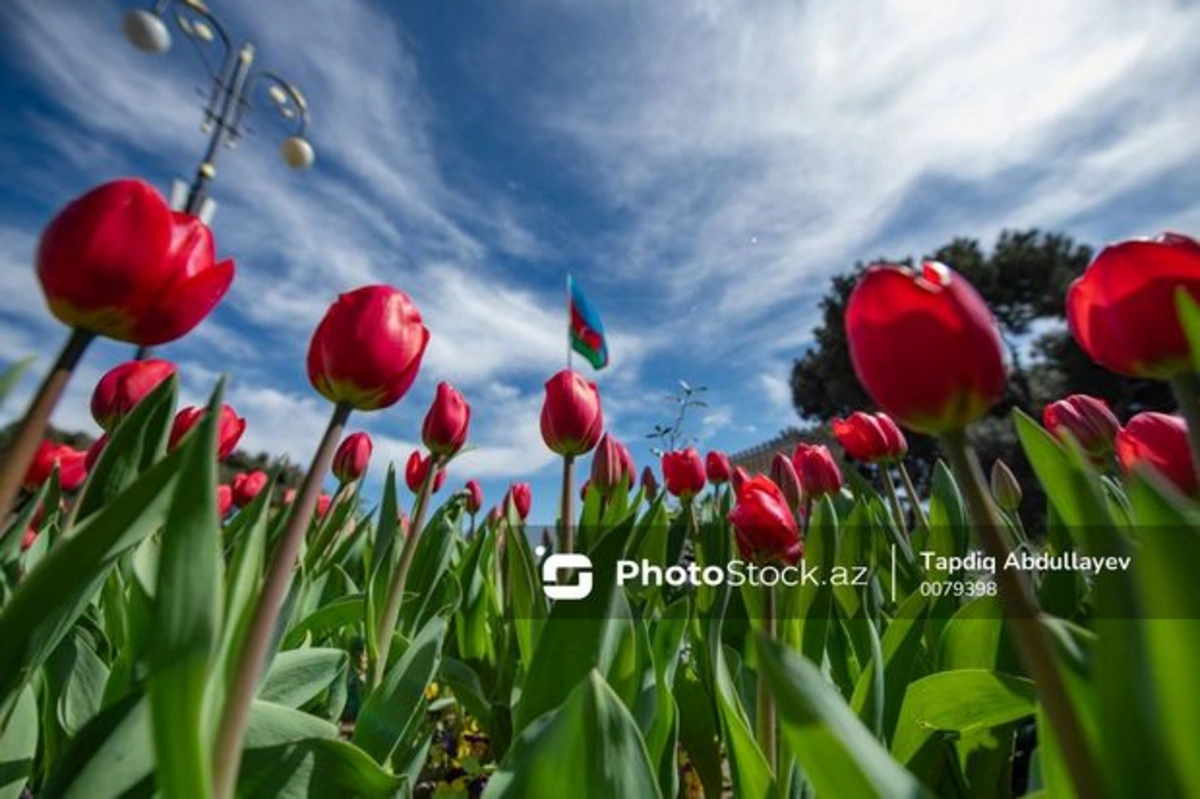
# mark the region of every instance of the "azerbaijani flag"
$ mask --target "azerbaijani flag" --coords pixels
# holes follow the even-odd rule
[[[597,370],[604,368],[609,362],[608,350],[603,325],[598,314],[574,281],[572,275],[567,276],[569,318],[569,335],[571,348],[580,354]]]

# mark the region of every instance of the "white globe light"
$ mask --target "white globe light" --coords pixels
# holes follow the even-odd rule
[[[293,136],[284,140],[279,147],[281,155],[290,168],[297,169],[304,169],[310,167],[315,159],[315,152],[310,143],[300,136]]]
[[[164,52],[169,49],[171,42],[170,34],[166,25],[160,17],[146,10],[137,9],[127,12],[124,17],[123,26],[124,34],[130,43],[143,52],[158,54]]]

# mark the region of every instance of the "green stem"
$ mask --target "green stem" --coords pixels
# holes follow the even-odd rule
[[[436,478],[443,465],[442,455],[431,455],[431,462],[417,496],[408,533],[404,540],[399,559],[390,583],[383,614],[376,632],[378,650],[375,660],[371,665],[371,684],[373,688],[381,683],[385,673],[392,640],[398,620],[407,579],[413,560]]]
[[[929,522],[921,503],[920,499],[910,475],[903,461],[901,459],[897,464],[902,479],[904,484],[906,493],[913,510],[914,518],[918,527],[927,532],[929,529]]]
[[[1200,480],[1200,376],[1190,372],[1173,377],[1170,381],[1178,404],[1180,412],[1187,424],[1189,441],[1194,468]]]
[[[575,455],[563,455],[563,464],[559,541],[559,548],[562,553],[574,553],[574,471]]]
[[[30,465],[45,435],[51,415],[62,395],[74,369],[94,337],[93,333],[80,329],[73,329],[51,369],[37,390],[9,445],[8,452],[0,469],[0,518],[4,517],[13,506]]]
[[[761,667],[757,686],[757,704],[756,725],[758,742],[770,769],[773,774],[777,774],[776,724],[774,699],[766,680],[761,676]],[[772,586],[764,586],[763,625],[764,635],[771,641],[776,640],[776,624],[775,595]]]
[[[324,476],[330,469],[336,448],[352,409],[347,403],[339,403],[335,407],[326,430],[300,487],[270,566],[233,674],[233,682],[224,704],[215,745],[213,764],[214,798],[229,799],[233,796],[251,704],[256,694],[283,603],[287,595],[300,550],[314,514]]]
[[[880,468],[888,496],[894,518],[897,526],[901,533],[907,536],[908,532],[907,523],[889,466],[885,463],[881,463]]]
[[[1030,587],[1018,570],[1003,568],[1011,551],[1001,531],[1004,524],[988,493],[981,467],[962,430],[942,435],[940,442],[966,500],[975,531],[985,555],[994,558],[998,566],[995,575],[999,596],[1023,662],[1039,689],[1039,698],[1064,754],[1065,763],[1079,796],[1100,797],[1104,795],[1097,765],[1087,744],[1080,721],[1071,705],[1066,685],[1056,664],[1051,639],[1040,619],[1041,612]]]

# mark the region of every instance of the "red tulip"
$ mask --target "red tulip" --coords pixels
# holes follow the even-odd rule
[[[85,457],[85,470],[90,473],[106,448],[109,440],[107,432],[100,436],[91,446],[88,450]]]
[[[284,490],[280,498],[280,503],[284,506],[289,506],[293,504],[297,495],[297,489],[290,487]]]
[[[231,484],[233,500],[238,507],[245,507],[250,504],[267,485],[269,481],[268,475],[264,471],[257,470],[247,473],[240,473],[234,476]]]
[[[827,446],[799,443],[793,455],[793,464],[807,498],[814,498],[828,494],[835,494],[841,491],[842,481],[840,471]]]
[[[442,381],[437,387],[436,397],[424,420],[422,431],[422,440],[431,453],[443,456],[452,456],[461,449],[467,438],[471,409],[461,394],[448,383]]]
[[[627,449],[609,433],[604,433],[592,457],[591,472],[589,482],[597,488],[604,497],[619,489],[628,490],[633,481],[632,459]]]
[[[218,443],[218,461],[224,461],[232,454],[245,430],[247,421],[238,415],[230,405],[222,405],[220,412],[217,435]],[[206,409],[198,406],[192,406],[180,410],[175,418],[169,439],[169,449],[174,450],[182,439],[204,416]]]
[[[1200,299],[1200,244],[1188,237],[1172,233],[1165,233],[1152,240],[1131,240],[1105,247],[1068,290],[1066,306],[1069,330],[1079,345],[1093,360],[1111,370],[1128,376],[1164,378],[1192,369],[1189,346],[1177,317],[1174,294],[1181,286],[1195,299]]]
[[[510,506],[515,508],[520,519],[523,521],[527,519],[530,512],[532,500],[531,488],[528,483],[521,482],[519,483],[513,483],[510,487],[506,499],[506,508]]]
[[[24,532],[21,545],[21,551],[23,552],[28,550],[36,540],[38,532],[34,527],[27,527]]]
[[[162,383],[177,372],[174,363],[159,359],[148,359],[139,361],[131,361],[118,365],[105,374],[96,385],[92,396],[91,407],[92,415],[101,428],[111,432],[124,417],[144,398]]]
[[[801,483],[792,460],[783,452],[778,452],[774,457],[771,465],[770,476],[771,481],[781,490],[791,509],[796,512],[802,504],[803,492]]]
[[[731,477],[731,485],[735,493],[739,490],[742,485],[750,479],[750,473],[743,467],[739,466],[734,468]]]
[[[316,328],[308,350],[307,367],[310,381],[317,391],[332,402],[344,402],[359,410],[373,410],[390,406],[403,397],[416,377],[430,336],[418,310],[406,294],[388,286],[376,285],[361,288],[339,296]]]
[[[565,456],[575,456],[589,452],[596,447],[603,431],[603,421],[600,397],[596,385],[572,370],[562,370],[545,383],[545,398],[541,415],[541,432],[546,445],[557,454]]]
[[[850,457],[865,463],[900,461],[907,452],[907,443],[902,433],[891,418],[885,412],[873,415],[862,412],[856,412],[846,419],[834,418],[831,423],[832,431],[838,442]]]
[[[1100,459],[1113,451],[1115,437],[1120,429],[1120,424],[1104,400],[1081,394],[1075,394],[1044,406],[1043,421],[1046,428],[1060,439],[1069,433],[1093,459]]]
[[[498,525],[502,517],[502,512],[500,506],[496,505],[490,509],[485,519],[485,525],[494,527],[494,526]]]
[[[484,501],[484,497],[482,488],[478,481],[472,479],[467,481],[465,485],[466,503],[466,508],[469,514],[474,515],[478,513]]]
[[[323,492],[318,497],[315,513],[317,518],[324,518],[329,511],[332,503],[332,496]]]
[[[118,180],[98,186],[70,203],[54,218],[43,232],[37,254],[37,273],[52,313],[63,323],[118,340],[147,346],[161,344],[182,337],[214,309],[235,277],[233,261],[214,262],[214,242],[209,228],[197,217],[172,211],[154,188],[140,180]]]
[[[704,489],[706,477],[704,464],[694,447],[683,450],[664,453],[662,457],[662,469],[667,490],[671,494],[685,501],[689,500]]]
[[[580,491],[580,502],[586,502],[587,493],[590,488],[592,484],[592,479],[587,479],[581,484]]]
[[[845,317],[851,360],[859,381],[875,402],[907,428],[933,435],[960,429],[984,415],[1003,394],[1006,382],[1001,340],[993,316],[978,293],[962,277],[940,263],[926,262],[920,274],[900,265],[878,265],[868,269],[850,295]]]
[[[232,487],[226,484],[219,484],[217,487],[217,504],[218,518],[222,519],[226,517],[232,508],[234,502]]]
[[[658,495],[659,487],[658,481],[652,468],[647,465],[642,471],[640,480],[641,488],[646,498],[651,501]]]
[[[735,528],[736,543],[743,559],[758,563],[775,563],[794,564],[803,556],[803,548],[795,516],[779,487],[766,477],[758,476],[747,480],[739,490],[737,502],[728,518]]]
[[[39,446],[23,481],[24,488],[31,492],[37,491],[50,477],[56,465],[59,471],[59,483],[62,490],[69,492],[75,491],[83,484],[87,477],[86,452],[77,450],[67,445],[57,444],[46,439]]]
[[[334,475],[341,484],[349,483],[359,479],[365,474],[373,449],[372,441],[368,433],[359,431],[348,435],[340,444],[335,454],[332,469]]]
[[[414,450],[410,455],[406,465],[406,483],[410,491],[415,494],[419,492],[433,463],[433,459],[431,455],[422,456],[420,450]],[[430,492],[435,494],[443,487],[446,477],[446,472],[440,468],[434,476]]]
[[[1116,457],[1124,472],[1131,473],[1137,464],[1148,464],[1186,495],[1195,496],[1198,492],[1198,484],[1188,439],[1187,425],[1182,417],[1154,412],[1144,412],[1134,416],[1117,435],[1115,441]]]
[[[720,485],[728,482],[731,477],[732,469],[728,456],[720,451],[711,451],[706,454],[705,464],[707,480],[714,485]]]

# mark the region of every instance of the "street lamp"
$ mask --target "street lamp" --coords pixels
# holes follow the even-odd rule
[[[278,114],[295,126],[292,135],[284,139],[280,146],[281,157],[292,169],[305,169],[315,161],[314,148],[304,137],[308,123],[307,101],[298,88],[271,71],[253,68],[256,47],[249,41],[235,47],[225,28],[201,0],[157,0],[151,8],[128,10],[123,21],[124,34],[132,45],[143,52],[162,55],[170,48],[172,38],[166,15],[170,13],[176,26],[196,48],[212,82],[200,131],[210,135],[206,150],[185,195],[181,188],[173,204],[180,210],[195,215],[208,222],[215,211],[215,202],[208,197],[209,186],[216,174],[215,162],[221,146],[233,149],[246,131],[245,121],[257,90],[264,89],[267,98]],[[214,61],[211,51],[214,45],[220,45],[220,57]],[[138,358],[148,357],[149,348],[138,349]]]

